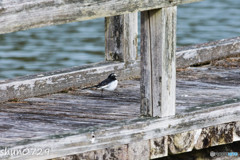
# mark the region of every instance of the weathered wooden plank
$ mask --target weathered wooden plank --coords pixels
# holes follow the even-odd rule
[[[162,73],[161,78],[162,76],[161,85],[162,89],[161,94],[161,102],[160,117],[174,115],[176,110],[175,106],[176,98],[176,56],[175,58],[176,50],[176,31],[177,11],[177,7],[175,6],[176,7],[163,8],[163,21],[165,18],[165,24],[163,24],[163,25],[165,32],[163,32],[163,40],[165,40],[166,41],[162,43],[163,47],[161,51],[162,57]],[[157,79],[154,81],[157,82]],[[156,100],[155,103],[157,102]]]
[[[176,64],[175,60],[176,40],[176,7],[170,7],[157,10],[148,11],[142,12],[141,17],[142,15],[141,21],[142,25],[141,34],[141,54],[142,58],[141,73],[142,80],[141,81],[141,94],[142,98],[141,107],[141,113],[145,115],[157,116],[162,117],[176,114],[175,113],[175,98],[176,76]]]
[[[105,57],[107,61],[126,61],[124,62],[131,61],[136,61],[138,56],[137,52],[137,48],[138,42],[137,44],[138,26],[138,14],[139,13],[135,12],[133,13],[127,14],[105,18]]]
[[[53,72],[49,72],[44,74],[40,74],[18,78],[11,80],[6,80],[0,81],[0,102],[6,101],[10,99],[19,98],[24,98],[52,93],[58,92],[67,89],[71,87],[85,87],[83,86],[99,83],[99,79],[105,79],[110,73],[114,72],[119,75],[118,79],[125,79],[138,76],[140,74],[139,67],[137,67],[140,63],[131,63],[127,64],[123,63],[114,63],[104,62],[106,63],[101,63],[68,69]]]
[[[132,13],[125,15],[124,14],[125,21],[124,26],[125,24],[125,28],[124,33],[125,37],[123,42],[125,47],[124,48],[124,61],[127,62],[136,61],[138,57],[138,12],[134,12],[136,13]]]
[[[240,54],[240,37],[235,37],[237,38],[224,39],[207,43],[195,45],[189,47],[185,47],[179,48],[178,47],[176,56],[177,62],[177,67],[180,68],[189,67],[187,66],[194,65],[208,63],[208,62],[226,57],[238,55]]]
[[[128,13],[136,11],[150,10],[153,9],[178,5],[180,4],[200,1],[202,0],[156,0],[152,1],[146,0],[90,0],[79,1],[59,0],[42,0],[38,1],[32,0],[16,1],[2,0],[0,4],[0,34],[40,27],[51,25],[63,24],[66,23],[103,17],[114,16]]]
[[[222,152],[230,152],[225,148],[234,141],[235,143],[235,149],[238,149],[239,142],[233,140],[234,136],[234,130],[239,127],[239,122],[232,122],[228,123],[222,124],[216,126],[212,126],[201,129],[193,130],[173,135],[166,136],[158,138],[150,139],[147,141],[140,141],[136,143],[132,143],[127,146],[131,146],[126,148],[127,145],[123,145],[116,147],[110,147],[104,150],[103,149],[87,152],[79,155],[84,155],[80,159],[86,158],[86,159],[90,157],[95,160],[100,159],[104,159],[107,153],[103,154],[105,150],[110,150],[112,155],[107,154],[109,159],[113,159],[119,156],[115,153],[117,147],[118,151],[125,155],[123,159],[128,157],[128,160],[143,159],[143,160],[148,159],[153,159],[165,157],[162,159],[168,159],[172,156],[181,153],[189,152],[193,151],[193,147],[198,145],[199,141],[202,145],[204,143],[208,144],[213,142],[215,143],[222,144],[223,148]],[[217,152],[216,148],[210,148],[210,153],[207,153],[208,157],[211,153],[211,158],[217,156],[211,152]],[[76,155],[71,155],[73,156],[68,156],[55,159],[51,160],[62,160],[71,158],[80,156]],[[184,156],[179,156],[179,159],[187,159],[191,153]],[[203,137],[199,134],[206,133],[205,130],[212,131],[207,133],[209,135]],[[148,157],[149,152],[151,153],[151,158]],[[148,141],[151,147],[149,151]],[[197,149],[203,149],[207,146],[202,147]],[[224,156],[224,159],[229,159],[229,155],[228,158]],[[136,150],[132,150],[132,146]],[[168,155],[168,147],[170,152]],[[166,156],[171,156],[167,158]],[[125,148],[126,150],[121,149]],[[232,152],[232,150],[229,151]],[[169,143],[168,141],[169,138]]]
[[[119,146],[132,143],[143,141],[155,138],[159,138],[168,135],[172,135],[197,129],[207,127],[214,126],[220,124],[232,122],[236,121],[240,121],[240,108],[239,104],[231,104],[198,112],[187,114],[183,116],[182,115],[157,119],[145,119],[131,120],[123,122],[119,122],[111,124],[106,128],[102,126],[98,129],[87,130],[80,133],[74,132],[74,135],[69,134],[65,135],[56,135],[56,137],[52,136],[52,138],[42,139],[35,143],[33,142],[28,144],[20,145],[10,149],[19,149],[25,147],[36,147],[44,148],[49,147],[52,151],[47,155],[41,155],[37,157],[32,155],[22,155],[13,157],[12,159],[46,159],[64,156],[73,154],[77,154],[87,152],[91,150],[97,150],[107,148],[114,146]],[[92,140],[92,135],[94,132],[94,140]]]
[[[151,73],[152,71],[151,60],[152,62],[150,47],[151,43],[150,38],[151,40],[150,29],[150,22],[149,11],[144,11],[146,12],[141,12],[141,58],[141,79],[140,83],[141,95],[141,104],[140,111],[141,115],[150,116],[152,116],[153,112],[152,103],[152,77]]]
[[[168,54],[168,50],[165,46],[166,41],[168,41],[167,36],[164,35],[167,34],[169,25],[168,27],[166,23],[168,17],[166,8],[161,8],[163,9],[147,11],[149,12],[150,24],[149,22],[150,30],[150,40],[151,68],[151,89],[152,95],[151,99],[152,103],[152,111],[151,116],[156,116],[160,117],[164,116],[164,101],[166,101],[162,98],[167,98],[166,100],[168,100],[169,99],[163,95],[167,94],[164,92],[164,87],[162,82],[166,75],[164,75],[164,70],[166,69],[163,62],[169,59],[164,58],[164,54]],[[168,74],[172,74],[170,71]]]
[[[124,36],[124,28],[125,30],[124,24],[125,18],[124,20],[124,15],[117,15],[119,16],[107,17],[105,19],[105,59],[108,61],[124,61],[124,55],[123,51],[124,46],[123,42]]]

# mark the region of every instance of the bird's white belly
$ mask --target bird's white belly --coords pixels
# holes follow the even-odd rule
[[[107,85],[99,88],[101,89],[108,90],[108,91],[112,91],[116,89],[118,84],[118,81],[116,80],[114,81],[113,81]]]

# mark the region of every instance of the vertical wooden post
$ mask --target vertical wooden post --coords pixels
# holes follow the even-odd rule
[[[131,61],[135,61],[137,58],[137,45],[138,25],[137,26],[138,18],[138,13],[137,12],[118,16],[109,17],[105,18],[105,56],[107,61],[126,61],[124,62]]]
[[[142,115],[163,117],[175,114],[176,84],[176,64],[175,60],[176,44],[176,15],[177,7],[170,7],[149,11],[145,11],[141,13],[141,75],[141,113]]]

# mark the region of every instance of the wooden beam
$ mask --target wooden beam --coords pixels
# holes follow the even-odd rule
[[[202,0],[157,0],[151,1],[147,0],[83,0],[78,1],[76,0],[37,0],[12,1],[6,0],[2,0],[0,3],[0,34],[18,31],[21,30],[25,30],[33,28],[37,28],[45,26],[62,24],[66,23],[79,21],[98,18],[102,17],[106,17],[120,15],[137,11],[141,11],[172,6],[175,6],[181,4],[195,2]]]
[[[149,30],[150,32],[150,22],[149,11],[145,11],[147,12],[141,12],[141,79],[140,83],[141,95],[141,103],[140,114],[146,116],[153,116],[152,99],[151,100],[152,94],[152,85],[151,80],[152,82],[152,76],[151,74],[152,70],[151,61],[152,61],[150,49],[151,42],[150,39],[151,38],[150,35]]]
[[[126,61],[124,62],[131,61],[136,61],[137,59],[137,48],[138,42],[137,44],[138,28],[138,14],[139,13],[135,12],[133,13],[127,14],[105,18],[105,56],[107,61]]]
[[[176,7],[163,8],[163,15],[166,20],[164,37],[163,37],[165,40],[164,45],[161,52],[162,56],[162,84],[161,106],[160,117],[168,116],[170,115],[174,115],[175,113],[176,90],[176,38],[176,31],[177,11],[177,7],[175,6]]]
[[[175,99],[176,77],[176,63],[175,59],[176,41],[176,7],[170,7],[168,8],[164,8],[157,10],[146,11],[141,13],[141,62],[142,60],[141,69],[141,95],[142,99],[141,106],[141,113],[142,115],[163,117],[175,114]]]
[[[86,128],[66,134],[62,134],[49,137],[40,137],[27,141],[19,142],[17,146],[7,148],[10,149],[37,148],[45,149],[46,148],[50,149],[49,154],[42,154],[38,156],[30,154],[21,155],[17,155],[13,157],[8,157],[6,158],[18,160],[19,159],[32,159],[48,159],[52,158],[61,157],[68,155],[78,154],[96,150],[119,146],[148,140],[176,134],[186,132],[203,128],[231,122],[236,122],[240,121],[240,108],[239,104],[229,104],[222,106],[204,110],[197,112],[193,112],[189,114],[182,115],[162,118],[161,119],[151,118],[146,118],[130,120],[108,124],[105,126],[99,126],[99,128]],[[238,129],[234,134],[238,133],[238,136],[233,137],[233,141],[239,140],[239,127],[237,125],[236,129]],[[94,134],[94,140],[92,135]]]

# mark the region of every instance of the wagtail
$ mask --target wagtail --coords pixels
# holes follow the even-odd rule
[[[117,78],[116,80],[117,75],[114,73],[112,73],[108,76],[109,77],[98,84],[90,87],[83,88],[82,90],[87,89],[94,88],[101,89],[102,92],[101,93],[104,91],[102,90],[113,91],[117,88],[118,82]]]

